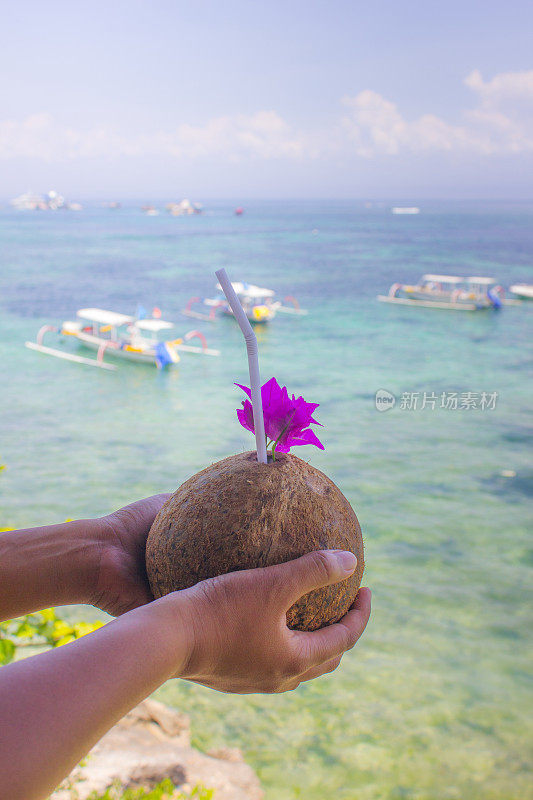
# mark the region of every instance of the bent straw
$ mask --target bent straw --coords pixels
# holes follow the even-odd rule
[[[222,268],[215,273],[244,336],[247,350],[254,424],[257,452],[257,459],[259,463],[267,463],[266,444],[262,403],[257,340],[249,321],[228,277],[226,270]]]

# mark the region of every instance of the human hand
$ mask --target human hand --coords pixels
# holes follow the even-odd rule
[[[145,550],[147,536],[154,519],[163,504],[169,498],[170,494],[158,494],[133,503],[99,520],[98,551],[97,566],[91,592],[90,603],[114,616],[118,616],[137,607],[153,600],[146,573],[145,560]]]
[[[188,589],[170,594],[158,602],[173,603],[180,623],[188,628],[191,644],[188,656],[178,676],[224,692],[243,693],[260,692],[273,693],[295,689],[302,682],[332,671],[337,667],[345,651],[353,647],[363,632],[369,619],[371,594],[369,589],[360,589],[355,602],[349,612],[337,623],[320,630],[308,633],[289,629],[286,624],[286,612],[296,600],[314,589],[341,581],[354,571],[356,564],[355,555],[334,551],[314,551],[295,560],[266,568],[239,571],[203,581]],[[345,556],[348,561],[348,568],[341,562]]]

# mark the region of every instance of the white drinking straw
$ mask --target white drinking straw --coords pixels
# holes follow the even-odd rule
[[[230,281],[225,269],[223,268],[215,272],[215,273],[244,336],[247,350],[255,434],[257,451],[257,460],[261,463],[267,463],[266,443],[265,437],[258,355],[258,347],[257,340],[249,321]]]

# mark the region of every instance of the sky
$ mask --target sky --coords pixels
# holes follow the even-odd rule
[[[7,198],[30,189],[43,192],[53,187],[72,199],[101,198],[341,198],[387,198],[530,199],[533,195],[533,3],[520,1],[434,0],[271,0],[267,3],[250,0],[95,0],[80,2],[57,0],[0,0],[0,196]]]

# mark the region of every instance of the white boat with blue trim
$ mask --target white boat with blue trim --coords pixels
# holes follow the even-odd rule
[[[517,301],[505,300],[503,288],[491,277],[479,276],[463,277],[437,274],[424,274],[416,285],[393,283],[387,295],[378,295],[378,301],[417,307],[467,311],[475,311],[501,308],[505,304],[511,304]]]
[[[154,364],[160,370],[179,362],[181,351],[203,355],[216,356],[220,355],[219,351],[208,348],[204,335],[199,330],[193,330],[180,337],[168,338],[175,328],[174,324],[156,317],[148,318],[140,318],[98,308],[84,308],[77,311],[77,320],[63,322],[61,326],[45,325],[39,330],[36,342],[26,342],[26,347],[39,352],[86,365],[112,370],[116,370],[116,365],[104,359],[108,357],[131,360],[140,363]],[[98,351],[95,359],[85,357],[71,351],[48,347],[43,344],[44,334],[56,332],[62,337],[71,337],[87,348]],[[195,338],[199,338],[201,345],[197,346],[188,343]]]

